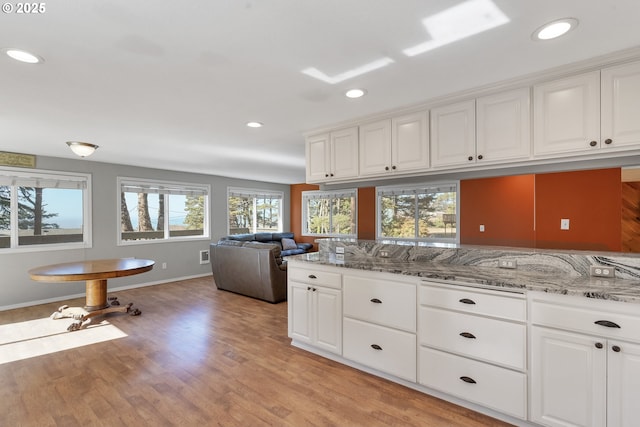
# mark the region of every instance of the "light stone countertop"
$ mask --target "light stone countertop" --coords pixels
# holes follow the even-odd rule
[[[636,303],[640,303],[640,280],[618,279],[550,274],[543,272],[524,269],[508,269],[493,267],[447,264],[447,263],[407,261],[399,259],[362,256],[347,254],[342,258],[333,254],[324,255],[317,252],[287,257],[289,261],[359,270],[374,271],[413,276],[458,284],[466,284],[492,289],[510,291],[523,290],[581,296],[597,299]]]

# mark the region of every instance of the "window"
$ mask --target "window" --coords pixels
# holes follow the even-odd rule
[[[329,191],[308,191],[302,192],[303,230],[303,235],[317,235],[341,237],[356,237],[357,231],[357,189],[347,189],[349,190]]]
[[[277,191],[257,190],[237,188],[228,188],[228,234],[239,234],[263,232],[282,232],[282,212],[283,192]]]
[[[457,239],[457,183],[444,183],[442,184],[426,185],[414,187],[381,187],[377,189],[378,238],[387,239],[444,242],[456,243]]]
[[[0,169],[0,250],[9,249],[37,249],[46,246],[47,250],[54,248],[66,249],[91,246],[90,225],[90,176],[85,174],[72,174],[31,170]]]
[[[210,189],[208,185],[179,183],[137,179],[131,178],[118,178],[118,184],[120,195],[119,205],[120,231],[118,244],[139,243],[145,243],[157,241],[195,239],[200,238],[209,238],[209,197]]]

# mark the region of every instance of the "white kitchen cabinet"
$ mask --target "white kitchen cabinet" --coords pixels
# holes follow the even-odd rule
[[[431,109],[430,127],[431,131],[431,163],[434,168],[441,168],[471,164],[475,159],[476,130],[475,101],[471,100]]]
[[[531,104],[530,87],[517,89],[481,97],[476,100],[476,128],[477,136],[476,143],[475,162],[479,164],[507,161],[526,160],[531,157]]]
[[[601,72],[601,133],[603,148],[610,149],[632,146],[640,147],[640,62],[605,68]]]
[[[600,146],[600,71],[594,71],[540,84],[534,86],[534,156],[563,155],[574,153],[583,153],[595,150]]]
[[[527,378],[526,371],[527,349],[526,300],[523,294],[479,289],[463,286],[442,284],[425,280],[420,287],[419,297],[418,330],[419,355],[418,364],[418,382],[425,386],[493,408],[521,419],[527,419]]]
[[[342,309],[341,280],[339,274],[325,271],[308,269],[300,269],[290,266],[288,284],[288,319],[289,337],[299,342],[311,345],[323,350],[338,354],[342,354]]]
[[[325,182],[350,178],[356,178],[358,175],[358,127],[352,127],[344,129],[317,135],[307,138],[306,145],[306,160],[307,168],[306,179],[308,183],[319,182]]]
[[[360,126],[360,150],[359,155],[360,163],[359,176],[379,176],[423,170],[429,168],[429,142],[427,112],[420,112],[378,121]]]
[[[638,325],[640,317],[632,304],[626,304],[551,295],[534,295],[532,303],[532,344],[530,373],[531,383],[531,420],[546,426],[636,426],[639,414],[637,403],[640,390],[640,332]]]

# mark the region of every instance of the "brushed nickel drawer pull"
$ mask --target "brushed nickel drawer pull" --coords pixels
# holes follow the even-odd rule
[[[376,298],[372,298],[370,301],[373,303],[380,304],[383,302],[380,299]]]
[[[468,332],[463,332],[459,334],[459,335],[465,338],[474,339],[476,339],[476,337],[472,334]]]
[[[376,350],[382,350],[382,347],[376,344],[371,344],[371,347]]]
[[[611,328],[621,328],[619,325],[613,322],[606,320],[599,320],[594,322],[595,324]]]
[[[476,304],[473,300],[466,298],[464,298],[459,300],[460,303],[475,305]]]
[[[463,376],[459,379],[467,383],[472,384],[476,384],[476,381],[473,379],[467,376]]]

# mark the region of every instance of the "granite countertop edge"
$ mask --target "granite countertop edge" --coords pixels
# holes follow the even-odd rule
[[[477,286],[489,289],[508,291],[533,291],[557,294],[579,296],[595,299],[635,303],[640,304],[640,280],[618,279],[550,274],[536,271],[467,265],[459,265],[431,262],[406,261],[387,258],[365,257],[353,257],[338,258],[334,255],[322,256],[316,253],[286,257],[290,261],[367,271],[382,272],[435,280],[454,285],[462,285]]]

